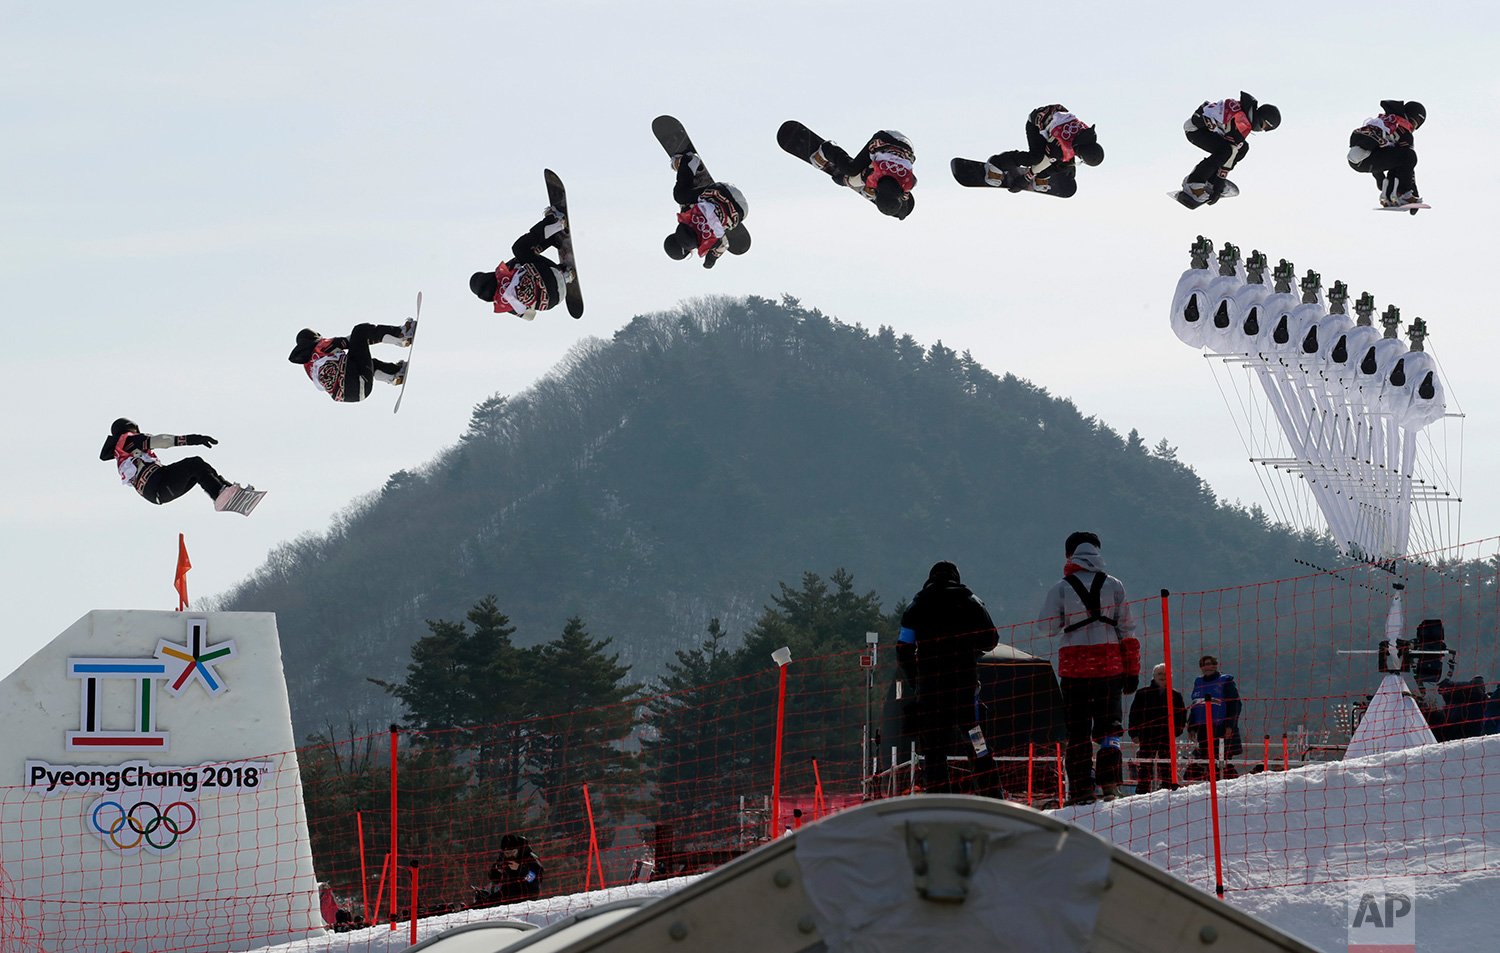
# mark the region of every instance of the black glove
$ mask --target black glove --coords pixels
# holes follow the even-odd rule
[[[1135,693],[1139,687],[1139,674],[1122,674],[1119,678],[1120,691],[1122,695],[1129,695]]]
[[[719,257],[711,252],[703,258],[703,267],[706,269],[712,269]]]
[[[181,436],[179,445],[190,446],[205,446],[210,447],[215,446],[218,442],[216,439],[210,436],[198,434],[189,434]]]

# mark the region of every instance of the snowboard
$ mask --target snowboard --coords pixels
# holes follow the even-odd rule
[[[1020,173],[1020,166],[1009,166],[999,169],[1000,176],[993,176],[990,171],[991,167],[988,162],[959,158],[954,158],[950,163],[950,169],[956,182],[966,187],[991,187],[1012,191],[1004,182],[1003,176],[1012,172]],[[1013,191],[1022,192],[1033,192],[1039,194],[1047,194],[1045,189],[1040,191],[1035,188],[1034,182],[1028,179],[1024,187]]]
[[[402,380],[396,401],[393,408],[393,414],[399,411],[409,377],[411,348],[413,349],[418,328],[413,329],[411,346],[407,349],[407,357],[404,362],[405,366],[402,376]],[[413,321],[419,326],[422,300],[422,292],[418,291],[416,299],[416,309]]]
[[[1173,190],[1166,193],[1185,207],[1195,209],[1208,204],[1207,202],[1199,202],[1183,190]],[[1220,201],[1238,196],[1240,192],[1237,186],[1232,181],[1226,180],[1224,190],[1220,197]]]
[[[565,228],[556,236],[560,264],[568,276],[566,283],[565,300],[568,312],[575,319],[581,318],[584,312],[584,303],[578,280],[571,233],[572,221],[568,210],[565,188],[559,176],[548,168],[544,175],[550,206],[562,214]]]
[[[967,187],[988,187],[1005,188],[999,179],[992,179],[989,175],[987,162],[961,158],[953,158],[950,163],[950,170],[955,180],[961,185]]]
[[[706,187],[714,181],[687,132],[679,120],[669,115],[661,115],[652,120],[652,132],[670,158],[686,153],[699,154],[700,166],[694,181],[694,188]],[[751,235],[742,223],[726,234],[728,244],[727,249],[731,254],[742,255],[751,248]]]
[[[267,491],[256,490],[251,486],[241,486],[234,484],[236,492],[224,507],[222,511],[234,512],[248,516],[259,504],[262,499],[267,495]]]
[[[1401,205],[1376,207],[1376,211],[1408,211],[1414,215],[1419,210],[1432,208],[1429,204],[1419,202]]]

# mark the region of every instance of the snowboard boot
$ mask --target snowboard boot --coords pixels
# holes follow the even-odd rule
[[[689,169],[695,176],[701,172],[702,166],[701,160],[697,154],[690,152],[675,154],[670,160],[672,169],[675,171],[679,170],[682,163],[686,161]]]
[[[406,319],[402,326],[392,328],[395,333],[386,333],[381,336],[378,343],[402,347],[410,347],[415,330],[415,319]]]
[[[543,212],[543,238],[550,239],[567,229],[567,221],[565,215],[555,207],[549,206]]]
[[[1390,176],[1385,176],[1380,181],[1380,205],[1383,207],[1390,207],[1396,204],[1395,197],[1396,180]]]
[[[1199,205],[1211,202],[1213,198],[1213,189],[1208,183],[1190,182],[1184,181],[1181,192]]]
[[[230,484],[220,491],[216,498],[214,504],[215,509],[220,512],[229,511],[238,512],[244,515],[249,515],[248,509],[240,508],[244,497],[253,497],[255,490],[253,486],[249,485]],[[256,501],[252,499],[249,508],[253,510]]]
[[[1112,801],[1121,796],[1120,787],[1114,784],[1105,784],[1101,786],[1101,792],[1100,799],[1107,802]]]
[[[1089,805],[1095,803],[1097,799],[1093,792],[1077,795],[1076,796],[1070,795],[1067,799],[1064,806],[1068,807]]]
[[[214,501],[214,507],[216,511],[222,512],[226,510],[237,494],[242,490],[237,484],[229,484],[220,490]]]
[[[403,361],[399,363],[398,368],[391,376],[390,383],[396,386],[403,386],[408,366],[408,361]],[[377,370],[377,374],[382,373]]]

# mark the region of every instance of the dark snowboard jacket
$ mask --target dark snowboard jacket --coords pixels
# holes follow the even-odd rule
[[[928,582],[916,595],[902,616],[900,640],[897,645],[897,657],[907,677],[915,683],[917,699],[938,694],[968,692],[971,697],[978,679],[978,657],[998,645],[998,631],[983,602],[966,586],[957,582],[939,580]]]
[[[1488,699],[1484,691],[1484,683],[1482,677],[1448,688],[1440,685],[1445,705],[1435,718],[1429,719],[1435,723],[1434,732],[1438,740],[1445,741],[1479,736],[1484,734],[1484,725]]]
[[[501,903],[511,903],[535,898],[540,896],[543,867],[534,853],[519,858],[519,865],[514,869],[509,868],[506,858],[502,856],[491,866],[490,877],[494,885],[491,889],[491,897]]]
[[[1156,750],[1166,750],[1169,746],[1168,726],[1165,691],[1152,681],[1136,692],[1130,706],[1128,728],[1129,735],[1139,746]],[[1173,725],[1176,734],[1180,736],[1186,728],[1186,708],[1181,693],[1174,689],[1172,693]]]

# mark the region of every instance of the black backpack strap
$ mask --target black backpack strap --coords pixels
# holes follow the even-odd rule
[[[1102,590],[1107,574],[1096,571],[1094,580],[1086,589],[1073,573],[1063,577],[1078,596],[1088,614],[1085,619],[1067,626],[1062,630],[1065,635],[1095,622],[1102,622],[1113,628],[1118,628],[1117,618],[1107,617],[1102,614]]]

